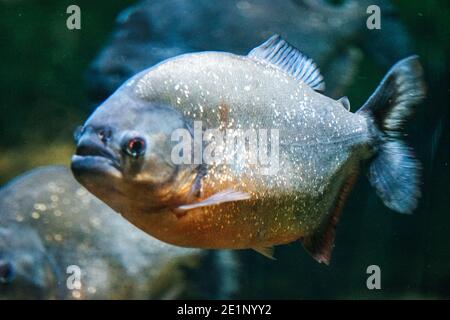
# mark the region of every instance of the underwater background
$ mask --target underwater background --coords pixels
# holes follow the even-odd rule
[[[236,252],[237,270],[233,270],[231,282],[239,283],[230,298],[317,298],[386,299],[393,298],[450,298],[450,160],[449,156],[450,40],[450,3],[444,0],[408,1],[320,1],[284,0],[272,5],[269,1],[149,1],[140,3],[151,13],[131,14],[124,10],[139,3],[135,1],[68,1],[0,0],[0,59],[2,66],[0,70],[0,185],[35,167],[53,164],[68,165],[74,149],[73,131],[102,99],[106,98],[120,83],[136,72],[171,56],[190,51],[221,50],[244,54],[264,40],[270,32],[277,32],[314,59],[324,72],[325,82],[330,84],[328,94],[336,98],[345,95],[349,97],[354,111],[365,102],[391,65],[401,58],[413,53],[418,54],[424,67],[428,89],[427,98],[418,108],[408,127],[409,139],[423,165],[422,197],[418,209],[411,215],[397,214],[384,207],[362,173],[348,200],[338,227],[331,266],[320,265],[308,256],[298,242],[276,248],[276,262],[248,250]],[[381,30],[367,30],[365,7],[377,3],[381,9]],[[68,30],[66,7],[76,3],[81,9],[81,30]],[[366,268],[377,264],[381,270],[381,290],[368,290]],[[304,18],[317,15],[317,21]]]

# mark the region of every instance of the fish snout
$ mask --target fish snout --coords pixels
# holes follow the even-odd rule
[[[76,149],[76,155],[85,156],[92,156],[96,155],[103,156],[104,150],[103,152],[104,147],[103,144],[99,143],[96,139],[91,136],[86,136],[88,137],[84,137],[79,140]]]
[[[80,129],[80,131],[75,133],[75,139],[77,143],[76,151],[76,155],[83,156],[100,156],[111,159],[115,159],[114,153],[107,148],[108,143],[111,138],[112,134],[112,130],[110,128],[106,127],[97,128],[95,129],[90,126]]]
[[[87,126],[77,130],[75,134],[75,139],[77,143],[75,154],[72,160],[72,170],[77,172],[86,170],[89,171],[95,168],[105,168],[109,166],[112,166],[118,170],[121,171],[120,157],[115,152],[109,143],[112,138],[112,130],[107,127],[99,127]]]
[[[95,128],[92,126],[80,126],[75,130],[74,134],[74,138],[76,143],[78,144],[81,139],[86,136],[96,136],[96,138],[104,144],[106,145],[111,139],[113,130],[109,127],[105,126]]]

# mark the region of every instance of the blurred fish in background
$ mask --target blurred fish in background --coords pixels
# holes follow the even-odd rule
[[[92,195],[75,181],[68,168],[61,166],[50,166],[36,169],[17,178],[0,190],[0,299],[156,299],[191,298],[230,298],[237,287],[237,267],[231,251],[210,251],[180,248],[162,243],[138,230]]]
[[[260,0],[238,0],[220,1],[198,0],[189,1],[177,0],[146,0],[121,12],[117,19],[115,28],[108,43],[93,62],[87,75],[89,95],[94,102],[102,102],[122,83],[136,73],[161,61],[183,53],[201,51],[222,51],[245,54],[247,50],[264,41],[273,34],[279,34],[289,40],[291,44],[313,59],[319,65],[327,83],[327,94],[337,99],[353,81],[364,53],[372,57],[385,69],[395,62],[411,53],[410,38],[404,27],[395,16],[395,10],[388,0],[376,1],[345,1],[339,6],[323,0],[294,0],[282,1]],[[378,32],[370,32],[366,27],[366,8],[373,4],[383,5],[383,28]]]

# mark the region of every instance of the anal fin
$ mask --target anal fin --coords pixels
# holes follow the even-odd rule
[[[336,228],[338,222],[347,198],[357,178],[357,172],[348,177],[346,181],[343,184],[336,199],[334,204],[331,208],[328,217],[320,227],[311,235],[300,240],[306,250],[317,262],[329,265],[330,263],[335,238]]]
[[[254,247],[256,248],[252,248],[252,249],[266,257],[272,260],[276,260],[274,257],[274,248],[272,247]]]

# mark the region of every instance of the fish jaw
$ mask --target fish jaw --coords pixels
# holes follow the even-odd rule
[[[118,155],[111,148],[106,145],[106,141],[102,141],[97,131],[111,131],[111,128],[101,127],[99,129],[88,125],[85,126],[81,135],[76,138],[77,146],[75,155],[73,155],[71,165],[72,171],[76,177],[80,177],[84,175],[98,175],[108,177],[122,178],[120,159]]]
[[[140,212],[144,218],[167,209],[168,208],[175,208],[188,202],[191,195],[192,184],[195,177],[188,174],[177,176],[176,185],[168,184],[160,184],[156,186],[150,186],[146,182],[128,178],[108,159],[104,157],[91,155],[85,156],[73,155],[71,168],[75,179],[87,189],[91,193],[100,199],[115,211],[125,215],[129,212]]]
[[[101,156],[91,155],[73,155],[71,165],[71,170],[75,179],[91,193],[109,205],[114,210],[120,213],[123,209],[123,204],[126,199],[122,194],[121,189],[123,179],[121,171],[113,164],[111,160]]]
[[[120,170],[117,166],[112,160],[102,156],[92,155],[87,155],[83,156],[79,155],[74,155],[72,158],[71,167],[72,171],[76,177],[80,177],[80,178],[84,175],[88,174],[103,175],[110,176],[114,177],[118,179],[122,178],[122,174]]]

